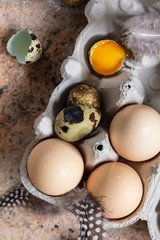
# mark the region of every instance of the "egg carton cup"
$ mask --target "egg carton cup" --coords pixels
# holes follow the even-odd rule
[[[61,72],[63,80],[55,89],[51,95],[47,108],[35,121],[34,127],[36,136],[32,143],[27,148],[21,161],[20,168],[21,179],[23,184],[28,191],[35,196],[56,206],[63,207],[65,203],[68,194],[59,197],[49,196],[37,190],[32,184],[28,176],[26,164],[29,154],[36,144],[42,140],[54,136],[54,120],[59,111],[63,109],[69,92],[72,87],[80,83],[84,83],[92,85],[99,91],[102,101],[102,116],[107,116],[102,119],[102,127],[106,126],[108,122],[120,108],[128,104],[137,103],[144,103],[154,108],[160,113],[160,82],[158,78],[159,74],[158,67],[159,62],[156,58],[154,65],[147,56],[143,56],[139,64],[138,62],[139,70],[136,64],[129,60],[126,61],[130,68],[123,67],[119,73],[114,76],[101,79],[92,72],[89,65],[87,54],[92,44],[99,40],[107,38],[107,36],[117,31],[117,27],[114,23],[115,19],[119,19],[125,17],[129,17],[144,12],[145,8],[141,1],[135,0],[114,0],[110,1],[104,0],[92,0],[86,5],[85,14],[88,20],[88,24],[80,34],[76,41],[73,55],[68,57],[63,63],[61,67]],[[152,240],[156,240],[160,239],[160,153],[152,159],[144,162],[132,162],[119,159],[119,161],[124,162],[134,168],[140,176],[142,180],[144,188],[144,192],[142,200],[140,204],[136,210],[128,216],[121,219],[113,220],[106,220],[104,224],[106,228],[120,228],[128,226],[134,223],[140,219],[147,221],[149,231]],[[99,133],[95,132],[94,136],[89,135],[85,141],[89,144],[93,152],[94,157],[94,161],[99,163],[105,159],[111,159],[117,161],[117,155],[111,151],[109,140],[105,152],[101,152],[95,147],[99,144],[104,144],[104,133],[101,140]]]

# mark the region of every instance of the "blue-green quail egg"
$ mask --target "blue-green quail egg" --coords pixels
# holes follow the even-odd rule
[[[59,113],[56,118],[55,121],[54,125],[55,131],[58,137],[66,141],[70,142],[74,142],[79,140],[83,138],[89,134],[90,133],[97,127],[99,123],[101,118],[101,114],[99,110],[95,109],[94,107],[82,105],[73,105],[75,106],[71,106],[67,107],[60,112]]]
[[[7,44],[7,50],[10,54],[12,56],[16,57],[17,61],[21,64],[30,64],[37,61],[41,56],[42,52],[42,46],[40,42],[37,38],[31,31],[25,30],[21,30],[12,36],[9,40]]]

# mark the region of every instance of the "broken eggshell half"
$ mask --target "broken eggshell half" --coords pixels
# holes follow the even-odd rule
[[[89,84],[96,88],[100,94],[102,99],[102,108],[104,109],[105,117],[102,112],[102,116],[107,122],[108,116],[111,117],[121,108],[128,104],[137,103],[144,103],[158,110],[159,110],[160,92],[150,88],[148,81],[158,68],[152,66],[141,71],[134,69],[124,78],[121,79],[117,76],[122,76],[126,70],[131,70],[122,67],[121,71],[114,77],[111,76],[110,79],[102,79],[91,73],[87,60],[87,51],[90,45],[99,40],[104,38],[110,33],[114,32],[115,28],[113,23],[115,18],[122,16],[126,17],[126,11],[119,8],[119,0],[115,0],[111,5],[109,1],[101,0],[92,0],[86,5],[85,12],[88,20],[88,24],[80,34],[76,41],[75,48],[72,56],[68,57],[63,63],[61,67],[61,72],[63,80],[54,90],[50,98],[49,103],[46,109],[36,120],[34,125],[36,137],[26,150],[22,159],[20,168],[21,178],[22,182],[28,191],[37,197],[58,206],[63,207],[67,197],[67,195],[59,197],[54,197],[48,196],[40,192],[33,186],[28,177],[26,169],[26,163],[30,152],[39,141],[54,135],[54,120],[58,113],[64,108],[64,104],[66,101],[66,97],[73,87],[81,83]],[[140,163],[129,162],[122,159],[118,159],[119,162],[124,162],[134,168],[141,177],[144,187],[144,194],[141,202],[137,209],[130,215],[122,219],[113,220],[111,221],[107,220],[104,227],[116,228],[120,228],[128,226],[139,220],[146,220],[148,223],[150,233],[152,240],[156,240],[160,238],[160,226],[157,220],[158,216],[157,209],[158,203],[160,200],[160,153],[152,159],[148,161]],[[106,87],[108,94],[104,91]],[[108,100],[104,101],[108,95]],[[110,157],[106,154],[107,159]]]
[[[31,31],[26,30],[23,30],[19,31],[10,38],[7,44],[7,50],[11,56],[16,57],[17,61],[21,64],[30,64],[37,61],[41,56],[42,52],[42,46],[40,42],[37,38]]]

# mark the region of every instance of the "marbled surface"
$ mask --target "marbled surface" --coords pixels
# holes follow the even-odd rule
[[[46,108],[50,95],[54,89],[61,81],[60,67],[63,61],[67,56],[72,55],[76,38],[81,31],[85,26],[87,22],[84,12],[84,6],[77,8],[70,7],[64,4],[59,0],[28,0],[24,1],[20,0],[0,0],[0,164],[0,195],[4,194],[8,190],[21,184],[19,173],[19,167],[20,161],[25,149],[34,138],[34,131],[33,127],[34,121]],[[33,239],[46,240],[72,239],[76,239],[78,232],[78,219],[70,213],[63,210],[57,214],[46,211],[42,211],[38,206],[34,208],[31,207],[23,208],[16,207],[12,209],[1,210],[0,215],[0,240],[24,240]],[[33,32],[39,39],[43,47],[43,55],[39,61],[31,65],[20,65],[16,60],[7,53],[6,44],[11,35],[22,29],[27,29]],[[109,240],[150,240],[145,222],[138,222],[132,226],[120,230],[110,229],[107,232]]]

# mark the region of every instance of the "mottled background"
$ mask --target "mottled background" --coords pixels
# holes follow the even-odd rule
[[[12,188],[21,184],[19,173],[20,160],[23,154],[25,149],[34,138],[34,131],[33,127],[34,121],[45,109],[48,103],[49,97],[54,89],[61,81],[60,67],[63,61],[67,56],[72,55],[76,38],[83,28],[86,26],[87,22],[84,12],[84,6],[76,8],[72,8],[57,0],[28,0],[24,1],[20,0],[0,0],[0,195]],[[30,239],[49,240],[60,240],[62,237],[72,239],[77,237],[78,233],[78,219],[70,213],[63,210],[58,214],[54,214],[48,211],[45,213],[39,210],[38,205],[37,208],[17,208],[0,211],[0,240],[26,240]],[[22,29],[27,29],[33,32],[39,39],[43,47],[43,55],[39,61],[31,65],[21,65],[12,57],[6,52],[6,44],[11,35]],[[119,230],[108,230],[108,239],[113,240],[150,240],[145,222],[139,222],[132,226]]]

